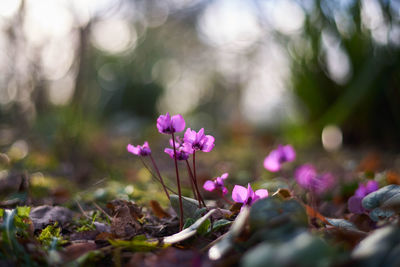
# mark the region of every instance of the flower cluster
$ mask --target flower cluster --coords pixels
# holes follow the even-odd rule
[[[379,188],[378,182],[374,181],[375,180],[371,180],[364,184],[360,183],[358,187],[353,196],[349,198],[348,203],[348,207],[349,211],[355,214],[361,214],[365,212],[365,210],[362,206],[362,199],[369,194],[373,192],[378,190]]]
[[[189,158],[189,154],[191,153],[187,153],[184,144],[179,136],[177,136],[175,140],[175,146],[176,152],[175,150],[177,160],[186,160]],[[165,148],[164,151],[166,153],[173,159],[174,158],[173,139],[170,139],[169,143],[172,148]]]
[[[302,187],[314,193],[319,194],[325,193],[328,190],[334,185],[335,181],[334,176],[330,173],[326,173],[318,174],[314,166],[310,164],[305,164],[296,169],[295,174],[295,178],[298,184]]]
[[[212,180],[208,180],[204,183],[203,188],[208,191],[221,190],[221,191],[225,196],[228,192],[228,189],[226,188],[224,184],[224,180],[228,178],[228,173],[225,173],[220,176],[221,177],[216,177],[216,178]]]

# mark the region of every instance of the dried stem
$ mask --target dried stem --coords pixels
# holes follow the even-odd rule
[[[139,157],[142,163],[147,170],[151,175],[153,179],[157,182],[161,182],[160,181],[156,176],[151,170],[141,157]],[[166,190],[167,189],[174,194],[178,195],[177,194],[177,193],[169,187],[165,185]]]
[[[172,135],[174,154],[174,159],[176,174],[177,183],[179,200],[180,214],[180,231],[182,230],[183,226],[183,209],[182,198],[180,182],[178,167],[176,154],[176,150],[175,137],[173,132],[170,134]]]

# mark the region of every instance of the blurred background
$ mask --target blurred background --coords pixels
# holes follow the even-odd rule
[[[234,170],[239,180],[251,176],[263,175],[262,160],[276,143],[292,143],[299,149],[316,148],[331,154],[344,148],[363,151],[367,148],[396,154],[400,145],[400,0],[163,0],[8,0],[0,2],[0,144],[1,177],[8,176],[12,170],[26,170],[38,176],[37,181],[44,181],[46,173],[79,181],[98,180],[104,177],[136,179],[141,171],[131,167],[136,162],[125,150],[126,143],[139,144],[148,139],[161,162],[169,160],[162,152],[166,139],[157,133],[155,122],[160,113],[183,114],[188,126],[197,129],[204,127],[207,133],[216,136],[216,152],[208,158],[216,172],[205,176],[216,176],[226,170]],[[167,172],[170,167],[160,167]]]

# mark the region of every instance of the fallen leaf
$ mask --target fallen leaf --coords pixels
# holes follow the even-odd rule
[[[161,219],[163,218],[167,218],[171,217],[160,205],[156,200],[150,200],[150,206],[152,210],[155,215],[156,216]]]
[[[323,222],[327,224],[331,224],[326,220],[326,218],[313,208],[311,206],[307,205],[305,205],[306,209],[306,212],[310,219],[318,219]]]
[[[63,257],[64,262],[68,262],[74,260],[78,258],[84,254],[90,251],[95,250],[97,249],[97,245],[93,242],[85,242],[81,243],[74,243],[64,248]]]
[[[140,209],[137,205],[130,201],[120,200],[115,200],[107,204],[107,207],[112,210],[113,215],[112,219],[111,228],[111,232],[115,237],[120,238],[125,238],[129,239],[138,234],[142,228],[142,227],[139,221],[143,216]]]
[[[42,229],[46,226],[55,222],[58,222],[62,226],[71,221],[73,216],[73,212],[65,207],[43,205],[45,206],[40,206],[33,208],[30,212],[30,217],[33,223],[35,230]]]

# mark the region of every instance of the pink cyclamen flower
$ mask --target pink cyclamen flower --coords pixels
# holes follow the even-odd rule
[[[279,145],[278,148],[270,152],[270,154],[265,158],[264,163],[264,167],[268,170],[272,172],[276,172],[280,170],[283,163],[288,162],[294,161],[296,157],[296,154],[294,148],[290,145],[284,145],[286,146]]]
[[[235,202],[242,203],[244,207],[246,205],[250,206],[255,202],[260,199],[268,197],[268,191],[265,189],[261,189],[257,190],[254,192],[251,187],[249,182],[248,185],[247,189],[244,187],[236,184],[232,192],[232,198]]]
[[[204,183],[203,188],[208,191],[210,191],[210,192],[218,189],[222,191],[223,195],[227,194],[228,193],[228,189],[224,186],[224,180],[228,178],[228,173],[224,173],[219,177],[217,177],[213,180],[208,180]]]
[[[135,155],[142,156],[147,156],[151,154],[151,150],[147,141],[146,140],[142,146],[139,145],[135,146],[134,146],[130,144],[127,145],[127,151]]]
[[[158,119],[157,120],[157,127],[159,132],[163,134],[171,134],[177,132],[183,131],[185,127],[185,122],[182,116],[183,115],[178,114],[171,117],[169,113],[167,111],[166,115],[160,115]]]
[[[379,189],[379,183],[373,180],[371,180],[364,184],[360,183],[359,186],[352,197],[349,198],[348,203],[348,207],[349,211],[355,214],[361,214],[365,212],[365,210],[362,205],[362,199],[369,194]]]
[[[189,154],[191,153],[188,153],[183,145],[182,140],[178,135],[175,140],[176,154],[176,159],[179,160],[186,160],[189,158]],[[173,159],[174,157],[173,142],[172,137],[169,141],[170,145],[173,148],[165,148],[164,151],[166,153]]]
[[[204,135],[204,128],[202,128],[197,132],[188,128],[185,133],[184,136],[184,140],[185,144],[184,145],[186,148],[188,153],[193,153],[193,150],[196,151],[200,150],[204,152],[210,152],[214,147],[214,143],[215,139],[213,136],[209,135]]]
[[[324,193],[334,185],[335,181],[334,176],[330,173],[326,173],[318,174],[314,166],[310,164],[305,164],[296,169],[295,174],[295,178],[298,184],[302,187],[315,193],[320,194]]]

